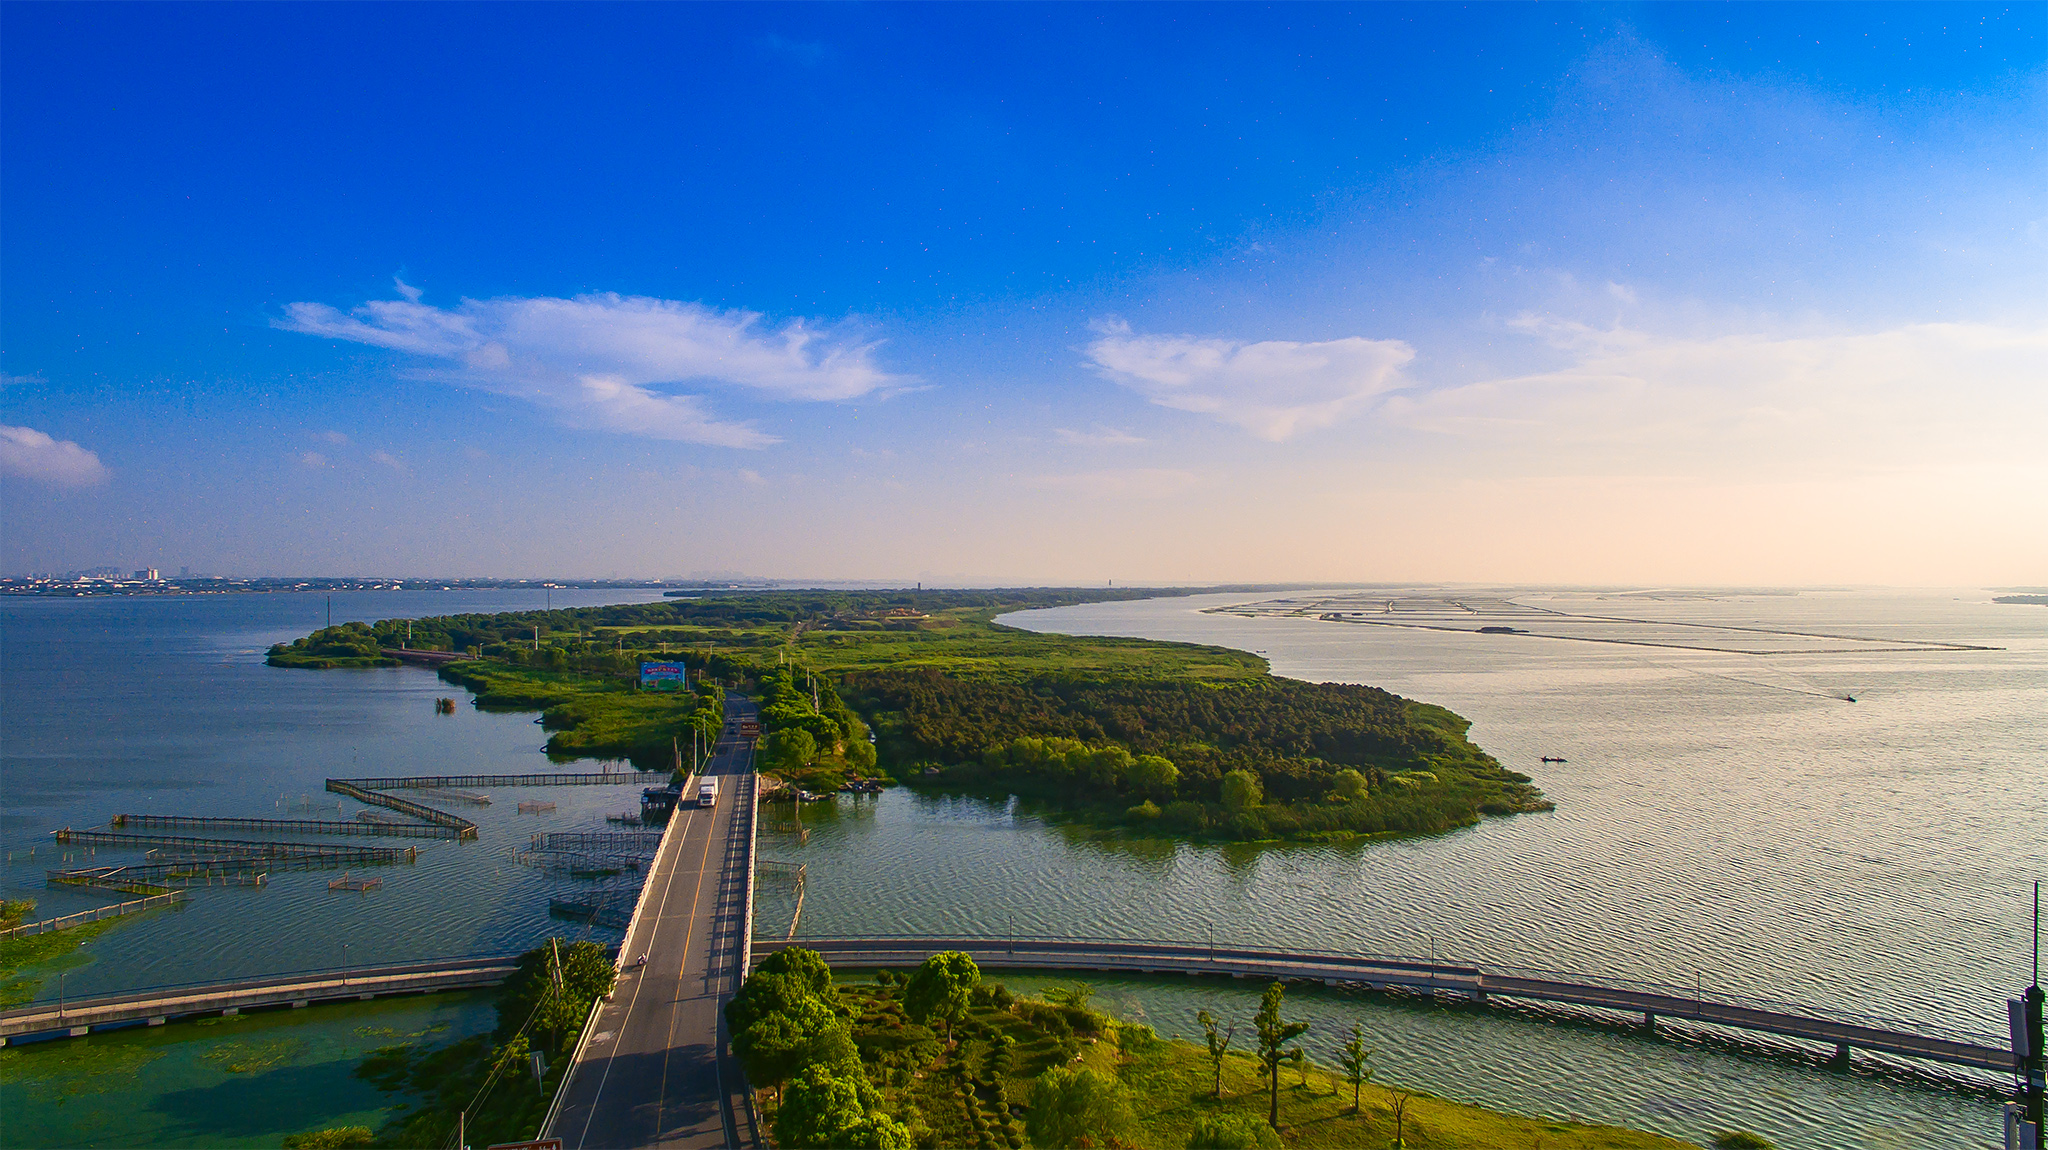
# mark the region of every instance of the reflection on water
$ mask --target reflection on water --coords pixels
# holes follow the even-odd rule
[[[1805,595],[1628,603],[1629,615],[1865,635],[2003,650],[1889,650],[1748,657],[1483,635],[1199,613],[1225,597],[1091,605],[1012,615],[1005,622],[1038,629],[1215,643],[1268,652],[1277,672],[1317,681],[1365,681],[1449,707],[1474,720],[1473,738],[1507,764],[1534,775],[1559,807],[1425,839],[1358,845],[1245,846],[1130,841],[1054,821],[1024,805],[890,791],[854,824],[819,821],[808,844],[779,852],[809,863],[811,880],[799,935],[901,933],[1086,936],[1225,941],[1477,961],[1716,988],[1999,1036],[2003,998],[2024,981],[2024,888],[2041,870],[2048,800],[2036,773],[2048,749],[2048,614],[1926,596]],[[1399,1039],[1422,1081],[1456,1097],[1549,1114],[1571,1113],[1698,1137],[1669,1100],[1696,1097],[1793,1146],[1982,1146],[1998,1115],[1988,1100],[1902,1085],[1863,1068],[1848,1076],[1698,1046],[1428,1008]],[[1858,703],[1770,684],[1853,684]]]
[[[1035,934],[1229,941],[1488,961],[1726,988],[1997,1034],[2004,997],[2023,980],[2024,886],[2041,871],[2048,803],[2038,772],[2048,750],[2048,613],[1931,596],[1804,595],[1627,603],[1626,614],[1965,644],[2002,650],[1741,656],[1317,622],[1199,614],[1218,597],[1075,607],[1008,617],[1025,626],[1227,644],[1267,652],[1281,675],[1374,683],[1466,714],[1478,743],[1540,783],[1559,807],[1420,841],[1267,847],[1132,840],[1055,820],[1026,804],[897,791],[803,808],[806,842],[764,821],[763,855],[807,864],[800,934]],[[0,663],[10,732],[0,747],[6,897],[37,897],[55,914],[105,901],[43,886],[51,829],[133,812],[275,815],[280,801],[321,801],[327,775],[514,770],[538,764],[544,735],[526,715],[434,714],[432,699],[452,692],[427,671],[291,672],[261,666],[263,647],[321,624],[319,596],[224,596],[200,600],[0,601]],[[1849,1074],[1621,1029],[1537,1022],[1526,1016],[1318,993],[1299,997],[1323,1042],[1358,1017],[1380,1038],[1386,1073],[1473,1102],[1700,1135],[1714,1123],[1752,1126],[1793,1147],[1984,1146],[1997,1126],[1994,1104],[1859,1070]],[[434,843],[371,895],[329,894],[322,872],[274,874],[268,891],[202,890],[186,910],[116,927],[89,946],[67,989],[74,994],[317,966],[521,950],[549,932],[614,940],[616,933],[547,920],[546,899],[578,884],[512,864],[510,852],[536,830],[601,829],[630,787],[498,793],[476,843]],[[336,595],[336,620],[529,606],[514,593]],[[1199,998],[1251,989],[1171,980],[1134,980],[1104,998],[1185,1034]],[[780,938],[796,909],[793,883],[762,888],[759,933]],[[547,819],[517,816],[516,799],[557,800]]]

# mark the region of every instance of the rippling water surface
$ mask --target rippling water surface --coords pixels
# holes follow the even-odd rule
[[[58,847],[49,838],[52,829],[101,827],[119,813],[353,819],[360,807],[323,791],[328,776],[544,770],[546,736],[530,714],[486,714],[466,705],[437,715],[434,698],[466,695],[419,667],[339,671],[282,670],[263,665],[266,648],[324,625],[324,596],[245,594],[197,597],[0,600],[0,697],[5,699],[5,740],[0,746],[0,845],[5,849],[4,897],[38,899],[41,918],[111,902],[94,892],[44,884],[51,866],[142,861],[135,852]],[[552,930],[574,936],[586,929],[548,919],[548,897],[589,887],[511,863],[510,852],[539,830],[604,829],[603,814],[638,806],[638,790],[622,786],[501,790],[491,806],[458,808],[481,827],[477,842],[359,837],[313,840],[375,846],[419,845],[416,864],[376,868],[386,886],[365,894],[328,891],[329,871],[278,871],[264,888],[201,888],[186,905],[118,925],[85,948],[88,962],[43,983],[42,999],[313,968],[516,951]],[[332,596],[335,622],[531,608],[543,602],[538,591],[364,592]],[[557,590],[552,601],[571,606],[659,597]],[[517,801],[551,799],[559,809],[541,817],[517,815]]]
[[[1201,613],[1203,608],[1271,597],[1221,596],[1074,607],[1009,616],[1022,627],[1224,644],[1264,652],[1284,676],[1371,683],[1460,711],[1480,746],[1534,777],[1559,806],[1430,839],[1338,847],[1227,847],[1124,840],[1064,826],[1016,804],[892,792],[805,811],[809,835],[767,834],[763,855],[810,864],[799,933],[1001,932],[1225,940],[1429,955],[1699,985],[1997,1035],[2003,1001],[2024,979],[2025,884],[2041,874],[2048,827],[2048,609],[1988,604],[1982,592],[1806,594],[1626,602],[1629,616],[1974,644],[1998,651],[1746,656]],[[455,692],[426,671],[296,672],[262,667],[263,647],[321,625],[320,596],[225,596],[205,599],[0,601],[0,658],[6,725],[0,752],[0,825],[7,897],[38,897],[52,914],[105,901],[43,886],[51,827],[97,825],[116,812],[275,815],[322,803],[328,775],[534,769],[544,735],[528,715],[434,714],[431,699]],[[1367,1024],[1388,1076],[1481,1104],[1630,1125],[1696,1139],[1731,1124],[1768,1132],[1789,1147],[1981,1147],[1995,1141],[1996,1102],[1862,1064],[1850,1073],[1704,1041],[1655,1039],[1617,1028],[1318,991],[1294,996],[1326,1052],[1354,1020]],[[509,851],[536,830],[593,828],[638,797],[629,787],[499,792],[476,843],[435,843],[370,895],[329,894],[324,872],[275,875],[267,891],[202,890],[188,907],[115,928],[65,977],[71,994],[320,966],[517,950],[566,925],[546,919],[546,898],[583,885],[510,864]],[[1102,980],[1103,1001],[1185,1035],[1203,1004],[1250,1017],[1252,989],[1172,978]],[[533,592],[336,595],[336,620],[532,607]],[[792,892],[769,886],[762,899],[762,932],[788,930]],[[1605,607],[1587,597],[1521,597],[1569,611]],[[514,813],[526,796],[560,802],[545,819]],[[616,594],[555,592],[559,603],[621,601]]]
[[[823,815],[802,845],[786,834],[763,848],[811,863],[800,934],[984,931],[1230,941],[1424,955],[1701,986],[1999,1036],[2004,999],[2025,982],[2026,885],[2041,874],[2048,824],[2048,611],[1947,594],[1812,594],[1626,602],[1628,615],[1973,644],[1998,651],[1747,656],[1203,613],[1205,608],[1271,596],[1208,597],[1091,605],[1011,615],[1004,621],[1033,629],[1214,643],[1266,653],[1278,674],[1319,681],[1365,682],[1450,707],[1474,721],[1472,738],[1507,764],[1533,775],[1559,807],[1428,839],[1338,847],[1226,847],[1120,840],[1054,824],[1017,805],[892,793]],[[1330,995],[1317,1005],[1333,1022],[1357,1012],[1399,1052],[1400,1075],[1462,1098],[1548,1114],[1572,1113],[1701,1139],[1716,1123],[1751,1126],[1799,1146],[1984,1146],[1998,1129],[1995,1103],[1918,1087],[1867,1069],[1846,1075],[1699,1045]],[[1196,998],[1228,992],[1141,980],[1120,984],[1187,1033]],[[1529,600],[1583,610],[1598,600],[1532,595]]]

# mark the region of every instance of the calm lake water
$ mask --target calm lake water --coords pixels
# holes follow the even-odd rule
[[[1415,953],[1720,987],[1996,1035],[2004,998],[2024,980],[2024,886],[2041,872],[2048,824],[2048,609],[1993,605],[1979,592],[1776,595],[1626,603],[1629,615],[1974,644],[1999,651],[1753,657],[1201,613],[1201,608],[1271,596],[1211,596],[1033,611],[1005,621],[1038,629],[1199,641],[1259,650],[1286,676],[1372,683],[1464,713],[1480,746],[1533,776],[1559,806],[1433,839],[1341,847],[1222,847],[1124,840],[1064,827],[1016,804],[892,793],[806,810],[810,836],[764,835],[763,854],[811,864],[799,934],[976,931],[1229,940]],[[433,714],[432,698],[456,693],[425,671],[293,672],[262,667],[262,648],[322,624],[321,596],[227,596],[203,599],[0,601],[0,687],[5,687],[0,803],[7,897],[37,897],[52,914],[102,901],[42,886],[52,827],[98,825],[115,812],[272,815],[301,803],[334,812],[320,785],[328,775],[527,769],[545,762],[530,715]],[[1646,1038],[1629,1030],[1319,991],[1293,995],[1326,1053],[1354,1020],[1367,1024],[1388,1076],[1478,1104],[1630,1125],[1697,1139],[1728,1125],[1758,1129],[1793,1147],[1986,1146],[1996,1134],[1996,1102],[1865,1066],[1848,1073],[1703,1042]],[[546,919],[546,898],[584,885],[512,865],[508,853],[536,830],[591,828],[638,798],[629,787],[500,792],[475,843],[435,843],[370,895],[329,894],[324,872],[275,874],[268,890],[200,890],[188,908],[111,929],[65,977],[69,995],[324,965],[512,951],[572,927]],[[1185,1035],[1201,1005],[1250,1017],[1251,989],[1172,978],[1101,980],[1100,1001]],[[530,607],[533,593],[382,592],[335,596],[336,621]],[[787,932],[794,900],[769,888],[762,899],[761,932]],[[534,796],[562,804],[550,817],[517,816],[513,801]],[[9,1113],[31,1077],[11,1066],[0,1082]],[[620,595],[556,591],[557,603],[623,601]]]

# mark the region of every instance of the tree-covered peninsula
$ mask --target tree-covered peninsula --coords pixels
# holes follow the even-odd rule
[[[440,668],[442,677],[475,692],[477,707],[541,711],[556,756],[625,759],[649,769],[670,767],[693,729],[716,730],[720,684],[762,699],[764,767],[814,791],[878,771],[912,785],[1027,796],[1080,818],[1151,833],[1248,840],[1428,833],[1549,806],[1527,776],[1504,768],[1466,738],[1467,722],[1446,710],[1362,685],[1310,683],[1274,677],[1256,655],[1224,648],[1121,638],[1049,635],[1003,626],[996,616],[1025,608],[1186,592],[1030,591],[777,592],[706,596],[632,605],[403,620],[329,628],[271,651],[273,665],[309,667],[369,666],[399,645],[469,654]],[[640,691],[637,672],[643,659],[685,663],[694,691]]]

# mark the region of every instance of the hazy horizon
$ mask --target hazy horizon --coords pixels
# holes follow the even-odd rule
[[[583,578],[647,571],[890,572],[925,582],[1993,586],[2048,582],[2048,43],[2039,5],[1132,6],[594,7],[122,7],[13,4],[0,9],[0,501],[0,569],[19,572],[117,566],[322,576],[408,570],[436,577]]]

